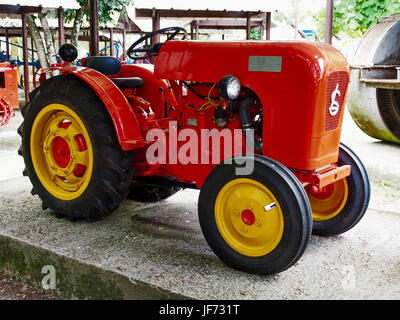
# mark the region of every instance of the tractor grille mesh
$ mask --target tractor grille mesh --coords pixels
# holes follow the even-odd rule
[[[339,72],[334,72],[329,75],[327,86],[326,97],[325,126],[325,131],[331,131],[336,129],[338,125],[341,112],[342,112],[343,104],[344,99],[348,84],[348,73],[344,71],[337,71]]]

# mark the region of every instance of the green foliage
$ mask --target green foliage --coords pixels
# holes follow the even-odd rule
[[[250,39],[253,40],[260,40],[260,35],[261,37],[260,30],[256,29],[251,29],[250,32]]]
[[[351,37],[360,37],[381,18],[396,13],[400,13],[400,1],[396,0],[337,0],[334,2],[333,35],[337,35],[343,33]],[[318,23],[317,34],[320,38],[324,38],[325,28],[325,7],[315,18]]]
[[[133,5],[133,0],[98,0],[99,19],[99,23],[102,25],[113,22],[112,15],[115,13],[122,12],[125,6]],[[89,21],[89,5],[88,0],[75,0],[80,4],[83,9],[84,21]],[[70,22],[74,20],[76,11],[72,9],[68,10],[65,10],[65,18],[66,22]]]

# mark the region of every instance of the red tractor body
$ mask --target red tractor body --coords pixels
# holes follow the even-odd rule
[[[7,62],[1,62],[0,65],[0,126],[7,124],[9,120],[13,115],[12,109],[19,107],[18,90],[17,71],[16,67]]]
[[[114,123],[119,141],[123,150],[142,149],[150,144],[146,141],[146,135],[149,130],[160,127],[165,129],[168,135],[168,123],[172,120],[178,121],[184,113],[184,119],[196,120],[191,124],[183,123],[180,129],[189,128],[197,130],[206,129],[218,128],[213,121],[213,110],[202,112],[193,111],[186,105],[199,106],[204,104],[204,99],[199,98],[190,91],[182,92],[181,88],[172,86],[169,82],[186,81],[201,83],[198,88],[206,95],[214,83],[218,82],[225,74],[233,74],[240,79],[241,85],[256,95],[265,116],[263,123],[263,145],[262,154],[272,158],[293,169],[298,178],[306,185],[312,184],[320,188],[341,179],[350,174],[350,167],[338,169],[329,165],[337,162],[344,108],[349,76],[349,65],[341,53],[329,45],[292,42],[225,42],[169,41],[162,47],[154,67],[147,65],[123,65],[118,73],[107,76],[92,69],[81,67],[64,67],[61,72],[74,74],[89,84],[101,98],[107,108]],[[137,173],[146,176],[153,175],[172,176],[185,183],[194,183],[200,188],[205,178],[217,163],[213,165],[198,163],[183,166],[177,163],[167,163],[162,166],[137,161],[134,165]],[[121,90],[109,79],[139,77],[147,84],[138,88]],[[332,94],[336,89],[336,83],[340,92],[336,98],[340,108],[333,117],[328,111],[332,101]],[[241,127],[240,119],[236,121],[229,121],[227,127],[232,129]],[[154,114],[148,119],[141,110],[150,106]],[[222,154],[219,162],[235,154]],[[328,166],[328,168],[316,174],[313,171]],[[165,105],[170,111],[165,119]],[[217,88],[213,88],[213,94],[217,94]]]
[[[232,74],[239,78],[242,85],[252,90],[258,97],[263,107],[265,118],[263,128],[263,154],[279,161],[289,167],[305,170],[314,170],[328,164],[337,162],[342,120],[349,77],[349,66],[343,55],[331,46],[323,44],[316,44],[292,42],[188,42],[171,42],[166,43],[158,55],[155,67],[155,76],[161,79],[194,81],[208,83],[217,83],[225,74]],[[341,94],[339,102],[341,109],[333,118],[325,106],[330,105],[333,90],[331,81],[339,83]]]
[[[23,139],[21,150],[34,190],[42,199],[44,208],[49,207],[61,215],[91,220],[114,211],[125,197],[139,201],[158,201],[167,198],[183,187],[200,189],[199,218],[203,233],[216,254],[227,264],[249,272],[267,274],[283,271],[298,260],[305,248],[311,232],[322,235],[339,234],[352,228],[365,213],[369,200],[369,185],[367,173],[358,157],[340,142],[341,131],[349,78],[349,66],[343,55],[332,46],[318,43],[247,41],[239,42],[169,41],[150,48],[134,49],[137,44],[152,36],[154,32],[135,42],[128,51],[130,58],[135,53],[145,53],[157,58],[154,65],[126,65],[111,57],[91,57],[83,61],[83,67],[76,67],[69,63],[42,71],[47,75],[53,75],[31,93],[32,100],[24,108],[25,122],[20,129]],[[64,45],[60,50],[62,60],[72,62],[76,57],[76,49]],[[237,174],[241,162],[251,161],[253,165],[250,172]],[[178,33],[182,28],[170,28]]]

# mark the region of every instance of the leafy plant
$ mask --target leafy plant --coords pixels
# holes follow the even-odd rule
[[[400,2],[397,0],[336,0],[334,4],[334,11],[332,32],[333,36],[343,33],[353,38],[360,37],[381,18],[396,13],[400,13]],[[317,36],[324,39],[325,27],[325,9],[324,9],[315,17],[314,17],[317,22]]]
[[[123,12],[126,6],[129,6],[133,4],[133,0],[99,0],[98,3],[99,18],[99,22],[102,26],[108,23],[113,23],[113,14],[117,12]],[[83,18],[82,22],[84,21],[88,22],[90,16],[89,5],[88,0],[76,0],[80,5],[83,11]],[[70,10],[65,10],[65,18],[66,22],[70,22],[74,20],[76,15],[76,10],[72,9],[68,9]]]

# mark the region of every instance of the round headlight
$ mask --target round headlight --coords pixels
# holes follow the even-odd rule
[[[219,83],[219,92],[222,98],[226,99],[227,100],[234,100],[239,96],[241,87],[239,79],[236,77],[231,75],[227,75],[222,78]]]

